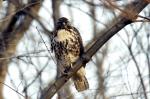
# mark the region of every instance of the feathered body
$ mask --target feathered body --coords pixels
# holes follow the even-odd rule
[[[72,64],[84,53],[84,48],[83,46],[81,37],[78,31],[75,27],[71,26],[71,25],[67,18],[63,17],[59,19],[56,25],[55,31],[53,32],[53,36],[51,40],[51,47],[52,51],[54,51],[57,63],[58,68],[60,69],[61,73],[64,73],[67,68],[71,68]],[[83,66],[82,68],[78,70],[76,74],[73,76],[73,80],[76,88],[78,91],[82,91],[88,89],[89,87],[88,82],[85,76],[85,70]]]

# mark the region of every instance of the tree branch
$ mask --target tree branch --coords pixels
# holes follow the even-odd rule
[[[50,86],[46,92],[42,95],[41,94],[41,99],[45,99],[52,98],[57,91],[66,83],[69,79],[70,78],[82,67],[80,66],[85,66],[82,64],[86,64],[91,58],[105,43],[114,35],[123,28],[127,25],[133,22],[131,21],[137,18],[137,14],[148,5],[148,2],[143,0],[135,0],[135,1],[125,7],[125,10],[130,11],[134,11],[134,17],[132,12],[132,17],[127,18],[129,17],[124,16],[124,13],[120,14],[117,19],[117,20],[114,25],[110,26],[107,30],[107,31],[100,33],[100,36],[99,34],[98,38],[92,45],[85,53],[85,54],[81,55],[83,56],[79,58],[75,63],[73,67],[74,68],[69,71],[67,77],[66,75],[61,77],[55,81],[55,83]],[[131,13],[127,14],[129,15]]]

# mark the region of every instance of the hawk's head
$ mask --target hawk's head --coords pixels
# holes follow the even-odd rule
[[[71,27],[71,25],[68,19],[64,17],[60,17],[62,18],[59,18],[56,24],[56,28],[57,30],[62,29],[67,29]]]

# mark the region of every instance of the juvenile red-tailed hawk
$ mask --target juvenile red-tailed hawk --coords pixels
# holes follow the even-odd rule
[[[61,73],[65,73],[68,68],[71,68],[72,64],[84,53],[84,48],[82,42],[82,40],[80,34],[76,28],[71,25],[67,18],[63,17],[57,20],[59,21],[56,24],[55,30],[54,30],[52,39],[51,40],[51,48],[53,52],[54,50],[57,63],[58,68],[59,68]],[[83,66],[82,68],[78,70],[76,74],[72,77],[73,83],[74,81],[75,86],[78,91],[82,91],[88,89],[89,87],[88,81],[87,80],[85,76],[85,70]]]

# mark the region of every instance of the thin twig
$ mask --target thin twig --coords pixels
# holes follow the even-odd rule
[[[2,84],[9,88],[24,98],[26,97],[20,93],[19,92],[8,85],[2,82],[0,82]]]
[[[40,32],[36,26],[36,28],[45,46],[51,57],[55,64],[57,63],[55,61],[51,54],[50,49],[49,51],[48,47],[45,42],[41,34],[40,33]]]

